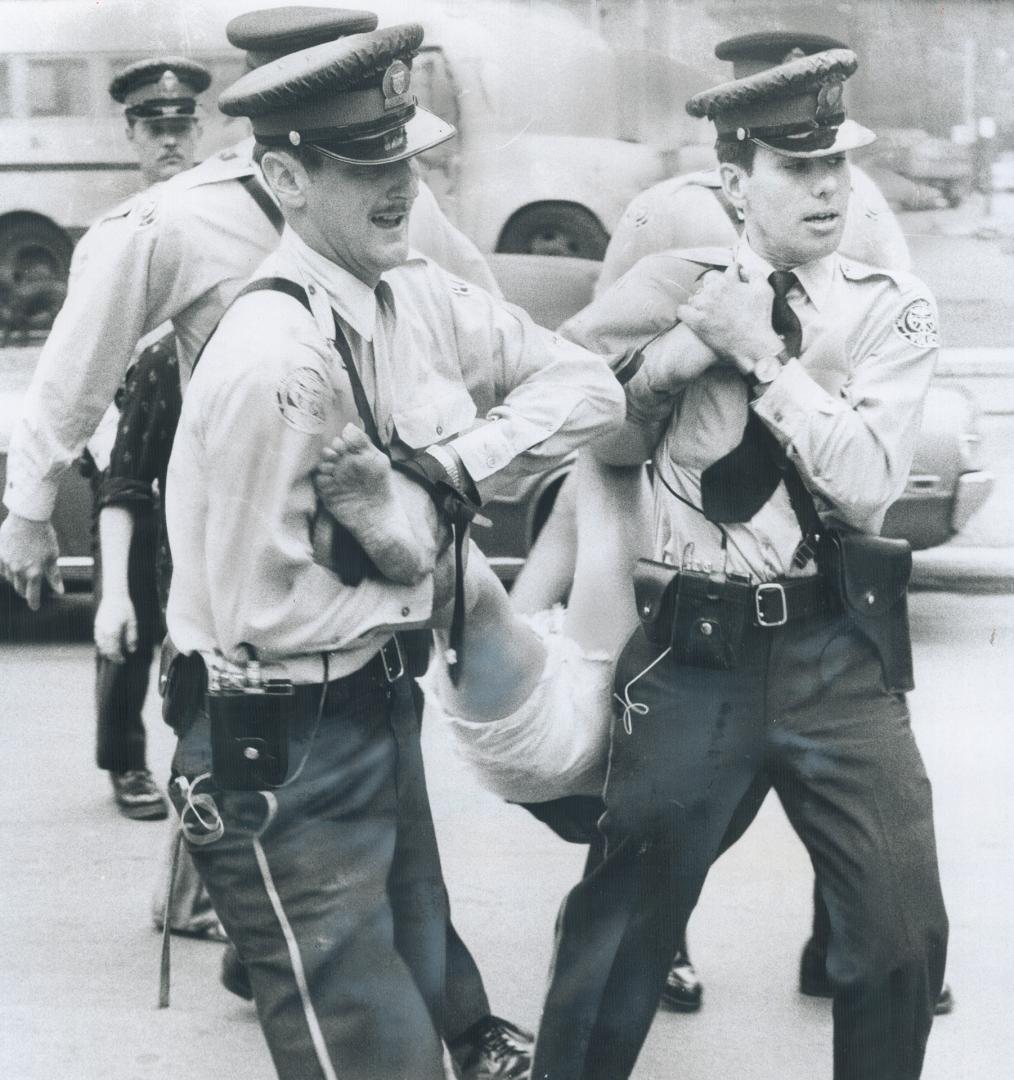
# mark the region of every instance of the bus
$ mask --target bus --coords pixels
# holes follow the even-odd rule
[[[596,259],[603,255],[609,234],[633,195],[666,175],[671,162],[663,150],[624,136],[622,72],[610,47],[572,15],[539,0],[519,5],[507,0],[380,0],[364,5],[378,14],[382,24],[420,20],[428,35],[415,64],[413,86],[421,103],[458,126],[458,137],[422,158],[423,172],[447,215],[483,251],[550,253]],[[98,216],[137,190],[141,182],[123,128],[122,110],[107,94],[110,78],[128,64],[151,54],[181,54],[205,62],[215,76],[200,108],[204,131],[200,149],[205,156],[245,135],[246,120],[222,117],[215,104],[217,94],[243,72],[243,54],[228,45],[223,28],[232,16],[259,6],[255,0],[105,0],[0,0],[4,52],[0,57],[0,287],[27,275],[64,280],[75,241]]]

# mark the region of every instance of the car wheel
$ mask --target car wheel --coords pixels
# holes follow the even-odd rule
[[[533,205],[516,212],[505,225],[497,245],[497,251],[514,254],[532,254],[566,256],[595,260],[602,260],[610,237],[593,213],[577,204],[559,202],[548,202]]]

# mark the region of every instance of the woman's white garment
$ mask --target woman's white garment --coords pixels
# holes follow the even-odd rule
[[[539,802],[573,794],[599,795],[604,784],[608,754],[614,661],[604,654],[588,654],[563,633],[564,609],[559,607],[525,618],[547,648],[544,670],[530,697],[513,713],[499,720],[454,716],[447,709],[453,698],[443,663],[436,658],[420,683],[426,695],[427,707],[443,719],[450,729],[458,756],[486,788],[510,802]]]

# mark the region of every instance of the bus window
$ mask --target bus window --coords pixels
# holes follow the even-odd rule
[[[10,117],[12,114],[12,106],[10,92],[10,86],[8,65],[5,60],[0,59],[0,117]]]
[[[28,66],[28,80],[27,97],[32,117],[59,116],[81,116],[89,114],[91,105],[88,82],[88,64],[84,59],[62,58],[30,59]]]

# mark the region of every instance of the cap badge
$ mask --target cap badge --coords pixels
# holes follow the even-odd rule
[[[180,97],[181,83],[174,71],[167,69],[162,75],[158,82],[158,87],[166,97]]]
[[[815,119],[818,124],[827,124],[843,112],[843,85],[841,81],[831,81],[821,86],[817,96]]]
[[[289,142],[293,146],[299,146],[301,142],[301,134],[297,131],[291,130],[288,135]]]
[[[413,103],[409,94],[411,75],[409,67],[402,60],[397,60],[388,67],[383,77],[382,88],[385,111]]]

